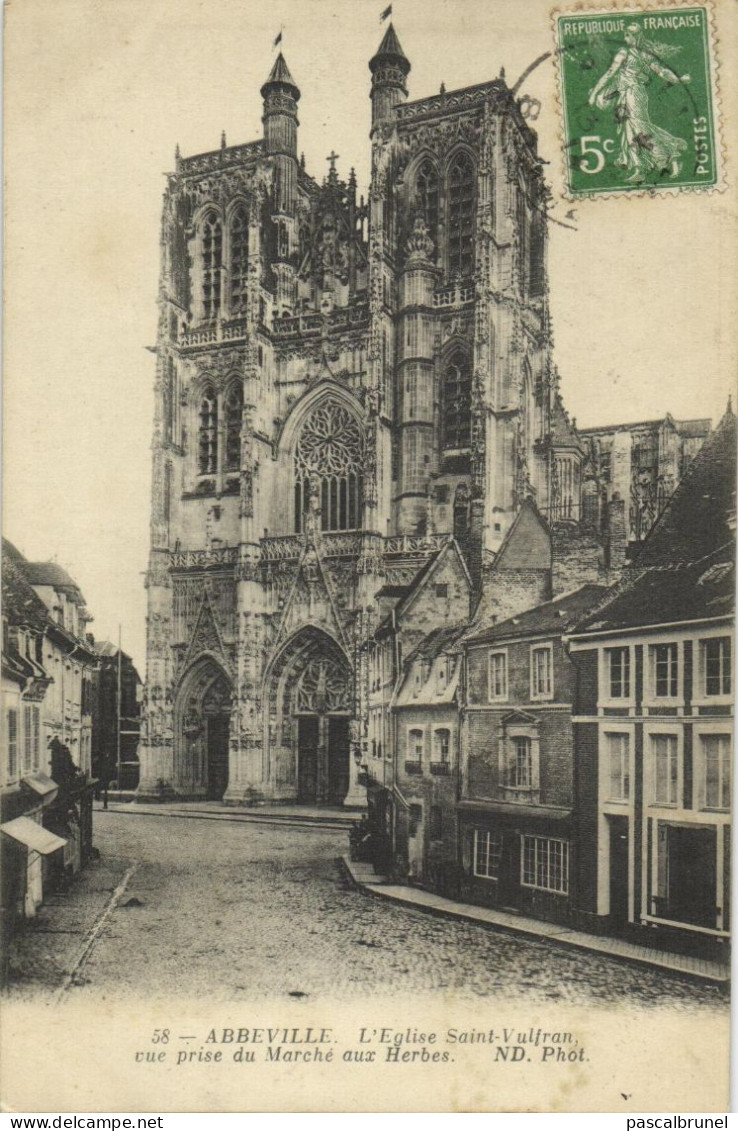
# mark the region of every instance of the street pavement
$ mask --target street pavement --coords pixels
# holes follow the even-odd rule
[[[373,994],[453,992],[455,997],[582,1006],[620,1002],[693,1010],[726,1010],[726,996],[717,988],[593,954],[570,952],[549,943],[502,934],[481,925],[437,918],[417,909],[379,900],[352,886],[338,861],[347,848],[347,830],[95,811],[95,842],[101,858],[77,879],[70,892],[51,897],[13,947],[8,995],[16,999],[60,998],[72,1000],[175,996],[222,1002],[268,998],[320,1000],[329,996],[362,997]]]

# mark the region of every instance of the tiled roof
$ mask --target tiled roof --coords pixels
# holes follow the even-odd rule
[[[435,552],[425,561],[414,577],[409,585],[401,587],[392,587],[397,589],[402,588],[404,592],[394,610],[381,621],[375,633],[376,638],[381,638],[391,626],[393,617],[397,618],[417,591],[441,553],[446,547]]]
[[[27,563],[21,554],[8,540],[3,539],[2,567],[2,597],[3,613],[11,625],[26,625],[43,632],[51,620],[47,607],[37,594],[28,580],[24,568]]]
[[[409,655],[406,662],[410,663],[416,659],[421,658],[427,661],[431,661],[452,646],[469,626],[464,623],[446,627],[442,627],[435,629],[422,639]]]
[[[49,586],[63,591],[77,604],[84,605],[84,599],[78,585],[57,562],[25,562],[23,567],[26,578],[32,585]]]
[[[497,641],[544,635],[558,635],[563,633],[606,598],[608,590],[605,586],[589,584],[498,623],[481,631],[464,636],[463,643],[473,645]]]
[[[637,570],[652,566],[665,566],[698,561],[734,540],[732,521],[735,515],[736,469],[736,416],[728,411],[697,453],[663,511],[639,549],[633,563]]]
[[[681,434],[688,435],[707,435],[711,429],[713,421],[709,418],[704,418],[682,421],[674,420],[668,412],[663,418],[588,427],[578,427],[579,434],[586,436],[596,434],[627,431],[633,431],[641,429],[658,429],[668,422]]]
[[[732,544],[697,562],[681,564],[672,567],[655,567],[637,575],[632,584],[620,588],[609,600],[579,622],[574,629],[573,635],[588,632],[599,632],[644,626],[695,621],[729,615],[733,610],[735,586],[734,548]]]

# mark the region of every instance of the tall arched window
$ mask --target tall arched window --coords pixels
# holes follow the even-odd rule
[[[521,290],[527,291],[529,282],[528,274],[530,266],[529,255],[528,207],[524,187],[520,184],[517,191],[516,204],[517,234],[518,238],[518,261]]]
[[[521,393],[522,430],[523,449],[530,468],[531,466],[535,436],[535,399],[534,384],[530,366],[526,358],[523,368],[523,381]]]
[[[310,244],[310,234],[308,226],[304,224],[300,226],[298,238],[299,242],[299,268],[303,266],[305,258],[308,252]]]
[[[215,391],[209,385],[203,392],[200,402],[199,415],[199,470],[201,474],[214,474],[217,467],[217,401]]]
[[[245,311],[248,267],[248,217],[244,206],[239,204],[233,213],[230,224],[230,314],[237,314]]]
[[[453,513],[453,533],[456,540],[462,547],[466,548],[471,522],[471,494],[468,486],[462,482],[457,488],[454,496]]]
[[[529,292],[532,297],[539,297],[543,295],[545,290],[545,225],[544,214],[538,206],[532,213],[530,232],[529,265]]]
[[[333,401],[325,401],[314,408],[303,425],[296,447],[294,461],[295,483],[295,530],[300,533],[305,525],[305,516],[310,508],[320,513],[320,528],[325,531],[361,529],[363,510],[363,462],[364,448],[362,427],[346,407]]]
[[[164,443],[171,443],[173,436],[173,414],[174,398],[175,394],[174,389],[174,366],[172,358],[168,356],[166,366],[166,375],[164,379],[164,383],[162,405],[162,427]]]
[[[240,449],[243,395],[241,385],[234,385],[229,392],[225,402],[225,470],[230,471],[240,469],[241,455]]]
[[[431,160],[427,159],[421,165],[417,175],[416,186],[418,210],[422,213],[430,238],[433,242],[435,251],[437,251],[438,237],[439,195],[438,175],[435,166]]]
[[[470,360],[464,351],[458,350],[449,357],[444,369],[443,386],[443,447],[455,449],[469,447],[471,439],[471,395],[472,387]]]
[[[473,161],[469,155],[462,152],[455,157],[448,170],[448,260],[450,273],[466,277],[472,275],[474,263],[473,243],[475,196],[475,175]]]
[[[222,225],[215,213],[209,213],[202,224],[202,293],[203,315],[206,321],[216,319],[220,314],[221,298],[222,236]]]
[[[165,523],[169,523],[171,515],[172,474],[172,467],[171,463],[167,462],[164,467],[163,496],[163,515]]]

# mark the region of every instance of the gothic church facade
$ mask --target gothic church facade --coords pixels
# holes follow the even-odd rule
[[[263,138],[176,161],[163,200],[147,630],[147,672],[139,796],[221,799],[238,805],[270,801],[360,805],[359,767],[366,747],[370,693],[367,649],[382,616],[382,596],[408,590],[443,557],[443,581],[436,580],[438,624],[466,619],[522,501],[530,498],[543,516],[578,518],[582,452],[554,426],[559,384],[552,364],[546,269],[546,190],[535,135],[504,79],[408,102],[409,64],[391,24],[370,66],[372,170],[368,201],[358,197],[355,176],[341,181],[333,158],[322,184],[309,175],[297,147],[299,89],[280,53],[263,88]]]

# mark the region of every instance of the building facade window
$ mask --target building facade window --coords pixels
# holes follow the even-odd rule
[[[32,767],[34,771],[39,770],[40,766],[40,708],[35,706],[32,709],[33,742],[32,747]]]
[[[7,771],[9,780],[13,780],[17,777],[18,771],[18,710],[10,707],[7,711],[6,721],[7,747]]]
[[[435,729],[433,736],[433,754],[435,762],[448,763],[450,758],[450,750],[451,734],[449,729],[445,728]]]
[[[210,212],[203,221],[201,233],[202,253],[202,306],[204,321],[213,321],[219,316],[221,307],[222,231],[222,225],[216,214]]]
[[[731,689],[732,668],[731,641],[730,637],[720,637],[701,641],[702,674],[703,690],[704,695],[709,697],[730,695]]]
[[[362,426],[344,406],[332,401],[325,401],[314,409],[303,426],[296,445],[294,461],[295,483],[295,505],[294,524],[296,532],[302,532],[308,509],[319,510],[321,530],[334,531],[360,529],[363,519],[363,466],[364,448]]]
[[[630,744],[628,734],[621,732],[614,732],[605,734],[608,765],[608,788],[607,799],[613,801],[627,801],[630,796]]]
[[[503,651],[489,653],[488,660],[488,695],[490,700],[506,700],[508,695],[507,686],[507,654]]]
[[[409,837],[415,837],[421,829],[422,825],[423,810],[422,805],[412,803],[409,807],[408,830]]]
[[[525,802],[535,801],[539,785],[540,740],[537,721],[531,717],[524,721],[519,715],[515,714],[504,721],[500,737],[500,783],[508,798]]]
[[[507,777],[506,784],[514,788],[521,788],[526,789],[532,787],[532,743],[529,736],[516,736],[511,739],[511,755],[507,765]]]
[[[699,735],[702,759],[702,808],[721,810],[730,810],[731,774],[731,763],[732,759],[731,738],[729,733]]]
[[[471,440],[471,401],[472,383],[470,362],[467,353],[458,349],[449,359],[444,369],[443,388],[443,447],[449,449],[467,448]]]
[[[521,882],[523,886],[564,894],[568,894],[569,886],[569,844],[566,840],[523,835],[522,840],[521,869]]]
[[[417,762],[422,762],[423,758],[425,742],[424,730],[413,728],[408,733],[408,759]]]
[[[200,474],[215,474],[217,466],[217,436],[218,414],[216,394],[212,388],[208,387],[204,390],[200,400],[199,417],[199,442],[198,465]]]
[[[32,710],[30,705],[25,705],[23,709],[23,769],[24,773],[29,773],[32,767],[33,743],[32,716]]]
[[[628,699],[630,695],[630,651],[628,647],[608,648],[605,652],[606,658],[609,699]]]
[[[473,246],[475,200],[475,173],[473,161],[467,153],[460,153],[453,160],[448,171],[448,258],[449,274],[466,278],[472,274],[474,265]]]
[[[678,694],[678,647],[676,643],[668,643],[651,646],[650,653],[653,695],[657,698],[676,698]]]
[[[550,645],[531,648],[531,698],[535,700],[548,699],[553,697],[552,649]]]
[[[239,470],[241,462],[241,431],[243,404],[243,396],[241,384],[232,386],[225,400],[225,471]]]
[[[500,833],[482,829],[474,829],[473,859],[473,872],[475,876],[490,879],[498,879],[502,852],[502,837]]]
[[[676,734],[650,734],[650,742],[652,773],[652,798],[653,804],[673,807],[678,804],[678,740]]]
[[[231,219],[229,232],[230,242],[230,313],[236,315],[245,312],[248,271],[248,217],[244,205],[239,205],[235,210]]]

